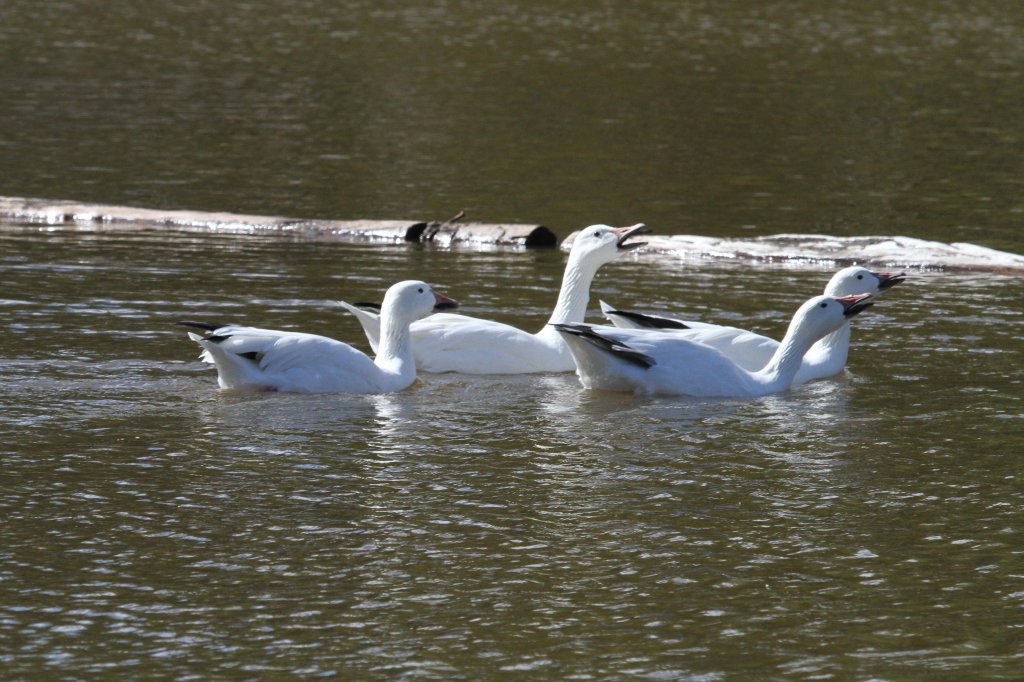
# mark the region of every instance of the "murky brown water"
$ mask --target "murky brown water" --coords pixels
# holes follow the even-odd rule
[[[542,324],[563,262],[559,252],[452,253],[414,245],[386,248],[316,241],[149,232],[95,235],[30,229],[1,232],[1,366],[4,547],[0,551],[0,662],[6,675],[254,677],[279,674],[396,678],[568,677],[1016,678],[1021,660],[1022,401],[1020,279],[918,272],[857,321],[848,376],[754,401],[655,400],[582,391],[572,375],[532,377],[428,376],[406,393],[374,397],[223,394],[174,320],[197,315],[324,332],[363,344],[357,324],[331,303],[335,298],[374,298],[397,270],[437,281],[473,311],[531,327]],[[693,264],[682,268],[630,260],[605,267],[594,288],[598,295],[739,319],[777,333],[800,297],[821,287],[828,271]]]
[[[754,401],[661,400],[581,391],[574,377],[427,377],[406,393],[374,397],[223,394],[174,320],[201,317],[315,331],[362,344],[360,329],[332,301],[374,299],[397,278],[426,278],[475,313],[537,329],[546,320],[565,258],[559,251],[471,251],[155,231],[97,234],[5,225],[0,238],[0,673],[3,679],[327,677],[351,679],[1019,679],[1024,653],[1022,529],[1022,279],[992,275],[918,272],[857,321],[847,375]],[[109,203],[334,218],[445,219],[464,207],[473,220],[543,222],[563,235],[586,224],[646,222],[659,232],[753,237],[782,231],[898,235],[970,242],[1021,253],[1023,11],[1006,3],[624,3],[440,2],[84,3],[0,3],[0,193]],[[829,278],[827,268],[631,260],[605,267],[595,283],[595,299],[743,323],[778,336],[790,311]]]

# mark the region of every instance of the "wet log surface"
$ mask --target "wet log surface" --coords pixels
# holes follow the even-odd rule
[[[244,233],[272,233],[327,236],[356,241],[423,242],[446,246],[488,247],[495,246],[557,247],[560,239],[544,225],[471,223],[462,211],[445,221],[383,220],[308,220],[274,216],[183,210],[166,210],[17,197],[0,197],[0,223],[37,223],[87,231],[130,230],[161,225],[172,229]],[[810,234],[782,234],[743,239],[694,235],[645,235],[646,247],[636,254],[654,258],[689,258],[801,265],[845,265],[855,263],[879,267],[979,271],[1017,275],[1024,275],[1024,256],[968,243],[944,243],[899,236],[870,236],[844,237]],[[575,231],[561,242],[562,249],[569,249],[575,236]]]
[[[168,210],[16,197],[0,197],[0,220],[61,225],[85,230],[128,229],[140,225],[173,227],[177,229],[248,233],[269,232],[327,235],[356,240],[427,242],[442,244],[512,245],[532,247],[556,247],[559,239],[550,229],[542,225],[498,223],[494,224],[465,221],[461,212],[453,218],[443,221],[387,220],[304,220],[285,217],[185,210]]]

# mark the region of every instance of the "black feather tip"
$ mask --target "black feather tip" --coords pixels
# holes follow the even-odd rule
[[[631,311],[615,310],[610,310],[607,314],[612,315],[616,315],[633,321],[643,328],[658,329],[677,329],[681,330],[690,329],[690,327],[681,321],[669,318],[645,314]]]
[[[212,332],[228,325],[221,323],[216,324],[194,321],[178,321],[174,325],[194,328],[209,332]]]
[[[656,361],[649,356],[633,349],[626,345],[603,336],[586,324],[556,323],[552,325],[561,333],[579,337],[594,346],[623,360],[647,369],[655,365]]]

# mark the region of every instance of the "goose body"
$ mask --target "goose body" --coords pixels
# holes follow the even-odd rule
[[[601,300],[603,314],[618,328],[639,330],[638,334],[646,334],[653,330],[675,335],[713,347],[744,369],[754,371],[764,368],[779,347],[779,342],[769,337],[735,327],[711,324],[628,311],[619,311]],[[851,336],[851,326],[848,320],[837,329],[817,341],[804,356],[793,383],[798,384],[835,375],[842,371],[847,361]],[[851,266],[836,272],[825,287],[824,296],[841,297],[865,294],[877,296],[905,280],[904,273],[875,272],[860,266]]]
[[[360,394],[396,392],[405,389],[415,381],[416,373],[412,354],[409,327],[413,321],[429,315],[433,310],[455,307],[457,302],[434,292],[425,282],[405,281],[392,286],[385,295],[381,313],[381,340],[374,360],[346,343],[320,335],[264,329],[237,325],[211,325],[187,322],[179,324],[205,329],[205,335],[189,332],[189,337],[203,348],[201,359],[216,366],[219,386],[224,389],[250,389],[310,393],[338,392]]]
[[[583,386],[587,388],[634,392],[639,394],[684,395],[703,397],[756,397],[787,390],[793,383],[804,355],[817,340],[839,328],[845,321],[871,304],[869,293],[856,296],[841,297],[817,296],[807,301],[797,310],[784,337],[764,367],[756,371],[746,369],[718,349],[687,338],[672,331],[652,331],[640,334],[610,326],[594,326],[579,324],[554,325],[568,344],[577,365],[577,373]]]
[[[535,334],[503,323],[465,315],[440,313],[412,323],[411,330],[413,353],[418,370],[432,373],[455,372],[470,374],[510,374],[573,371],[575,367],[572,356],[559,333],[547,325]],[[648,231],[642,223],[630,227],[614,228],[604,225],[595,225],[582,230],[576,238],[570,251],[560,291],[548,324],[582,322],[588,305],[590,286],[599,268],[625,252],[641,246],[643,242],[626,242],[632,235]],[[378,346],[380,322],[376,313],[345,302],[339,302],[361,322],[371,347]]]

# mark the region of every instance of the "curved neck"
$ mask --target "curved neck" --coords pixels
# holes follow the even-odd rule
[[[837,363],[840,367],[846,363],[851,335],[851,323],[847,321],[838,329],[825,336],[814,344],[806,354],[805,363],[809,361],[814,364]]]
[[[548,323],[576,323],[583,322],[589,301],[590,288],[598,267],[586,263],[583,259],[571,253],[564,273],[558,298]]]
[[[380,318],[380,337],[374,362],[383,369],[403,375],[410,373],[415,377],[415,365],[412,348],[410,326],[409,322],[401,322],[386,311],[382,311]]]
[[[816,339],[808,338],[806,334],[800,333],[800,325],[794,320],[790,325],[785,336],[774,354],[765,367],[753,375],[763,382],[774,387],[783,388],[791,384],[802,364],[804,356],[814,343]]]

